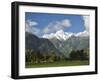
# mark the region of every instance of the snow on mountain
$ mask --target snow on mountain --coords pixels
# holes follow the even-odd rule
[[[55,33],[55,37],[60,40],[66,40],[73,34],[71,33],[65,33],[63,30],[59,30],[61,31],[58,31]]]
[[[73,33],[69,33],[62,31],[64,30],[60,30],[60,31],[55,32],[57,33],[46,34],[41,37],[46,38],[50,39],[53,38],[57,38],[59,40],[65,40],[69,38],[72,34]]]
[[[62,30],[57,31],[56,33],[46,34],[41,37],[49,39],[56,38],[59,40],[66,40],[70,38],[71,36],[80,37],[85,37],[89,36],[89,32],[85,31],[77,33],[65,32]]]
[[[76,37],[85,37],[89,36],[89,32],[87,31],[82,31],[84,32],[80,32],[76,34]]]
[[[54,33],[53,33],[49,34],[45,34],[41,37],[50,39],[56,36],[55,35]]]

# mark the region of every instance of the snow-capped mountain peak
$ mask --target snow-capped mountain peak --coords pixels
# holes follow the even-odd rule
[[[87,31],[82,31],[84,32],[80,32],[76,34],[76,37],[85,37],[89,36],[89,32]]]
[[[57,38],[59,40],[66,40],[73,34],[71,33],[67,33],[62,30],[57,31],[56,33],[46,34],[41,37],[46,38],[50,39],[53,38]]]
[[[55,37],[60,40],[66,40],[68,37],[66,33],[62,30],[59,30],[61,31],[57,31],[55,34]]]
[[[56,38],[59,40],[66,40],[70,38],[71,36],[80,37],[85,37],[89,36],[89,32],[85,31],[77,33],[65,32],[62,30],[57,31],[56,33],[46,34],[41,37],[49,39]]]

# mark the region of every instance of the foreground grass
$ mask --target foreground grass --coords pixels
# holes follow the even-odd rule
[[[58,67],[61,66],[59,67],[64,66],[78,66],[85,65],[89,65],[89,64],[88,60],[83,60],[85,61],[76,60],[78,61],[62,61],[49,63],[40,63],[34,64],[30,63],[26,63],[26,68],[33,68],[46,67]]]

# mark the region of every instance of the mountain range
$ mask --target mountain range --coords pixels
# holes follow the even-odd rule
[[[33,50],[38,51],[42,54],[48,54],[52,53],[56,55],[57,56],[62,56],[64,55],[65,57],[69,57],[70,52],[73,50],[80,50],[89,48],[89,33],[87,31],[76,33],[71,33],[65,32],[62,30],[58,31],[56,33],[46,34],[44,35],[40,38],[30,33],[26,32],[25,38],[26,42],[25,40],[26,49],[35,49]]]

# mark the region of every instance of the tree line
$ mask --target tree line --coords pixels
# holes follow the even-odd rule
[[[73,49],[69,55],[69,57],[65,57],[64,55],[58,56],[52,51],[52,52],[49,53],[51,54],[42,54],[38,51],[34,51],[33,49],[29,50],[31,49],[25,51],[25,59],[26,63],[34,63],[32,64],[37,63],[43,63],[54,62],[58,62],[64,60],[64,61],[71,60],[69,61],[76,60],[89,60],[89,49],[85,49],[84,51],[84,49],[75,51]]]
[[[26,50],[25,54],[26,52],[25,56],[26,54],[25,58],[26,56],[26,62],[35,63],[43,63],[50,62],[59,61],[60,59],[60,57],[55,55],[55,53],[54,52],[50,52],[50,54],[42,54],[38,51],[30,50]]]
[[[70,56],[70,60],[89,60],[89,51],[90,50],[87,49],[83,50],[71,51]]]

